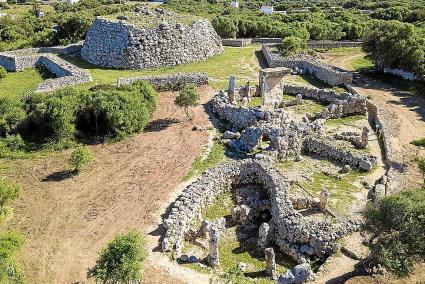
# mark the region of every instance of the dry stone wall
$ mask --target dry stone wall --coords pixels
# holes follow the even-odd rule
[[[184,63],[201,61],[218,54],[222,53],[223,49],[220,38],[214,30],[209,21],[205,20],[196,20],[190,25],[176,24],[170,25],[163,21],[156,29],[147,29],[122,21],[117,21],[100,18],[97,18],[88,33],[81,52],[82,58],[88,62],[100,66],[124,69],[134,69],[155,68],[167,66],[172,66]]]
[[[119,78],[117,84],[119,86],[131,84],[137,81],[146,81],[153,85],[154,88],[158,91],[174,91],[181,90],[185,85],[189,84],[193,84],[197,86],[206,85],[208,84],[208,77],[207,73],[177,73],[170,75],[149,76],[141,77],[137,77]]]
[[[29,68],[33,68],[42,65],[58,78],[49,79],[45,80],[38,85],[36,92],[44,92],[51,91],[68,86],[71,86],[93,81],[92,80],[90,73],[68,62],[53,54],[41,53],[45,48],[38,48],[36,49],[25,49],[8,52],[0,53],[0,64],[8,70],[13,72],[22,71]],[[66,47],[53,47],[47,49],[55,51],[59,54],[63,54],[63,52],[73,52],[78,49],[78,45],[73,45]]]
[[[264,162],[257,160],[247,159],[219,165],[207,171],[193,183],[184,189],[182,195],[177,198],[163,223],[166,229],[162,245],[162,251],[173,251],[180,256],[184,238],[194,220],[199,219],[203,211],[213,203],[219,194],[231,190],[232,185],[255,184],[260,184],[267,190],[270,201],[270,211],[272,216],[271,225],[276,233],[271,235],[278,246],[285,252],[290,251],[296,260],[303,264],[310,255],[301,251],[309,252],[319,258],[324,258],[331,253],[335,252],[337,248],[337,240],[349,233],[357,229],[358,223],[351,221],[334,225],[327,221],[318,221],[306,220],[293,206],[289,197],[290,186],[288,180],[275,168]]]
[[[307,72],[332,86],[342,85],[345,83],[352,83],[353,79],[353,73],[326,64],[318,60],[311,56],[304,54],[299,54],[292,56],[284,58],[281,55],[278,51],[274,51],[272,45],[263,44],[262,51],[265,57],[269,67],[285,67],[295,69],[303,70]]]

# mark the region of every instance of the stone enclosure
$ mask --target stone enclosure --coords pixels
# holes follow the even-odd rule
[[[216,33],[209,21],[199,19],[188,25],[178,23],[174,24],[170,24],[164,21],[159,24],[156,28],[151,29],[131,24],[125,21],[101,18],[97,18],[88,33],[81,52],[82,58],[88,62],[96,65],[121,69],[136,69],[155,68],[167,66],[172,66],[184,63],[201,61],[218,54],[222,53],[223,49],[220,38]]]

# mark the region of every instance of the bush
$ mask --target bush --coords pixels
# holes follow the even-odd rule
[[[365,212],[366,221],[364,227],[368,232],[372,233],[373,237],[371,244],[371,261],[382,264],[388,269],[400,276],[405,276],[411,271],[415,257],[425,258],[425,187],[420,190],[413,190],[402,192],[398,194],[384,197],[374,206],[369,206]]]
[[[3,180],[0,180],[0,219],[3,219],[4,216],[5,218],[10,211],[10,210],[11,209],[7,208],[7,204],[11,201],[15,200],[19,197],[20,191],[20,187],[14,183]]]
[[[125,235],[117,235],[100,253],[100,257],[97,261],[95,266],[88,271],[87,275],[89,278],[93,278],[102,283],[128,283],[137,282],[141,277],[141,269],[143,261],[146,259],[146,253],[144,249],[145,242],[139,232],[134,230]]]
[[[132,84],[131,85],[122,87],[122,90],[129,92],[134,92],[139,95],[141,100],[146,106],[149,112],[150,116],[151,116],[156,109],[157,105],[157,99],[158,95],[157,93],[151,84],[145,81],[137,81]]]
[[[70,165],[73,169],[74,171],[79,172],[84,168],[86,167],[92,162],[93,158],[91,153],[89,149],[85,147],[79,147],[73,151],[71,155],[70,161]]]
[[[305,39],[299,38],[295,36],[291,36],[283,39],[282,45],[280,47],[281,52],[285,55],[303,50],[307,48],[307,42]]]
[[[195,86],[193,85],[186,85],[180,93],[175,99],[174,103],[178,106],[183,108],[189,119],[190,117],[189,113],[188,111],[189,107],[193,107],[198,105],[199,103],[200,97]]]
[[[4,97],[0,97],[0,137],[5,137],[9,134],[13,134],[17,133],[19,124],[21,124],[25,117],[25,112],[23,108],[21,103],[16,100]]]
[[[24,237],[16,232],[10,231],[0,235],[0,283],[24,283],[24,276],[20,268],[18,267],[14,258],[18,251],[20,250],[24,243]]]
[[[215,30],[221,37],[226,38],[234,38],[237,36],[238,32],[238,28],[232,19],[225,17],[218,16],[212,20],[212,24]]]
[[[416,140],[415,140],[411,142],[412,145],[420,147],[425,147],[425,138],[421,138]]]
[[[7,72],[5,68],[1,66],[0,67],[0,79],[2,79],[6,77],[7,76]]]

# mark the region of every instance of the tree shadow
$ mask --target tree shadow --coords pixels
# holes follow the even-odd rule
[[[41,180],[44,182],[48,182],[51,181],[55,182],[59,182],[73,177],[76,176],[77,172],[74,170],[64,170],[62,171],[58,171],[51,174],[50,174]]]
[[[158,132],[166,129],[172,125],[173,124],[181,122],[177,119],[171,118],[166,118],[164,119],[159,119],[151,121],[146,127],[145,126],[144,132]]]

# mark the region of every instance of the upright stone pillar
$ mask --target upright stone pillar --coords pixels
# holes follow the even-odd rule
[[[323,189],[321,192],[320,197],[320,206],[319,204],[320,209],[322,212],[326,212],[327,210],[327,205],[329,197],[329,191],[327,189]]]
[[[265,254],[266,268],[265,272],[270,278],[275,279],[277,278],[276,268],[275,255],[273,248],[266,248],[264,251]]]
[[[361,146],[362,148],[366,148],[368,146],[369,130],[367,127],[364,127],[362,132],[361,139]]]
[[[259,228],[259,235],[258,239],[257,244],[259,251],[261,251],[265,249],[267,245],[268,241],[268,236],[270,228],[268,223],[263,223]]]
[[[234,104],[236,103],[235,96],[236,78],[235,76],[230,76],[229,80],[228,89],[228,94],[230,103]]]
[[[214,225],[213,224],[210,228],[210,232],[209,233],[210,237],[209,250],[209,254],[207,258],[207,261],[210,266],[215,267],[220,265],[219,260],[218,239],[219,241],[219,232],[218,228]]]

